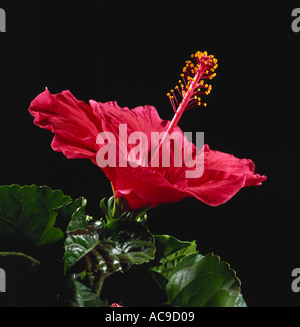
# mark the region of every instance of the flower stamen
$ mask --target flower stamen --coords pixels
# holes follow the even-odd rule
[[[186,65],[183,69],[179,83],[180,87],[178,86],[175,87],[176,93],[173,89],[167,95],[169,98],[175,114],[171,122],[165,135],[161,141],[152,159],[156,159],[160,150],[168,140],[174,129],[177,125],[183,113],[184,112],[196,106],[207,106],[200,96],[205,95],[209,95],[213,87],[203,81],[213,79],[216,75],[215,71],[218,67],[218,60],[212,55],[208,55],[207,51],[203,52],[199,51],[191,55],[192,60],[186,61]]]
[[[181,75],[182,80],[179,81],[180,88],[179,86],[175,86],[176,94],[173,89],[172,91],[166,95],[169,97],[174,112],[177,112],[179,109],[178,103],[184,104],[186,106],[184,108],[180,108],[183,112],[192,108],[198,105],[198,106],[203,105],[204,106],[206,105],[197,99],[201,95],[207,95],[211,92],[212,86],[204,83],[204,80],[208,79],[210,80],[216,76],[215,70],[218,68],[217,59],[212,55],[208,56],[207,52],[203,52],[198,51],[196,54],[192,54],[191,57],[193,60],[186,61],[186,65],[183,69],[183,73]],[[179,99],[183,99],[180,103]]]

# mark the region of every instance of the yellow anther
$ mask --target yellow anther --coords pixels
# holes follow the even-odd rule
[[[186,101],[190,106],[202,105],[206,107],[207,105],[206,103],[202,103],[199,95],[204,94],[208,95],[211,93],[212,87],[211,85],[205,83],[205,79],[213,79],[216,75],[215,71],[218,66],[218,60],[212,55],[208,55],[207,51],[202,52],[198,51],[191,55],[191,60],[185,61],[185,65],[182,70],[182,73],[180,74],[181,78],[176,86],[167,95],[171,100],[172,105],[178,107],[179,100],[175,93],[174,89],[177,91],[181,98],[185,99],[188,96],[195,95],[188,98],[193,100],[192,102]],[[199,80],[201,77],[201,75],[204,80]],[[198,81],[198,84],[195,83]]]

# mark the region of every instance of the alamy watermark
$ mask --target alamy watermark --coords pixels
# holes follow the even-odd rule
[[[292,282],[291,287],[293,292],[295,293],[299,293],[300,291],[300,268],[295,268],[292,272],[291,276],[295,278]]]
[[[167,168],[172,167],[178,168],[185,167],[185,178],[198,178],[202,176],[204,171],[204,132],[196,132],[196,147],[192,142],[192,132],[187,132],[183,133],[174,131],[170,135],[166,132],[152,132],[147,134],[140,131],[136,131],[128,135],[128,129],[126,124],[120,124],[117,137],[114,133],[106,131],[99,134],[96,143],[101,146],[97,153],[96,158],[97,165],[101,168],[110,167],[130,167],[134,168],[139,167]]]
[[[0,8],[0,32],[6,32],[6,13],[4,9]]]
[[[6,274],[3,268],[2,270],[0,267],[0,293],[2,292],[6,292]]]
[[[292,28],[293,32],[297,33],[300,32],[300,8],[295,8],[292,12],[292,17],[294,17],[295,18],[292,23]]]

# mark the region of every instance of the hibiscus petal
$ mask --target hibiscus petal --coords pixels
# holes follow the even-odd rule
[[[200,178],[186,178],[186,170],[192,170],[184,165],[175,168],[172,159],[170,167],[131,167],[128,162],[127,167],[106,167],[102,169],[113,185],[116,197],[124,196],[133,209],[148,206],[156,206],[162,203],[178,201],[186,197],[194,197],[211,206],[215,206],[225,203],[243,187],[248,186],[260,185],[267,178],[254,173],[255,165],[250,159],[237,159],[232,155],[216,151],[211,151],[206,144],[202,149],[204,153],[204,171]],[[149,142],[149,149],[151,149],[151,132],[166,132],[170,122],[160,118],[155,108],[151,106],[138,107],[133,109],[119,107],[116,102],[102,103],[90,100],[90,105],[76,99],[69,91],[65,91],[60,94],[52,95],[46,90],[33,101],[29,109],[30,113],[35,117],[34,123],[43,128],[51,130],[55,135],[52,144],[53,150],[62,152],[69,158],[90,158],[96,165],[96,154],[100,147],[96,142],[98,134],[104,131],[113,133],[117,141],[117,146],[122,147],[125,140],[118,140],[119,132],[119,124],[126,124],[128,135],[137,131],[145,134]],[[177,127],[173,130],[178,133],[182,153],[184,145],[184,133]],[[191,144],[190,152],[194,153],[197,149]],[[171,148],[171,157],[174,158],[174,149]],[[134,146],[126,145],[128,151]]]
[[[124,196],[129,203],[132,209],[148,206],[152,206],[153,207],[163,203],[174,202],[179,201],[187,196],[184,190],[187,186],[187,181],[180,181],[176,184],[171,184],[165,177],[155,170],[143,167],[132,168],[131,166],[126,168],[117,168],[119,178],[116,179],[113,184],[116,197]]]
[[[55,135],[52,144],[53,150],[63,152],[69,158],[83,158],[94,159],[96,151],[96,139],[102,127],[97,117],[90,106],[83,102],[76,99],[68,90],[58,94],[53,95],[47,90],[37,97],[31,104],[29,110],[34,118],[34,123],[38,126],[52,131]]]
[[[245,159],[240,159],[228,154],[216,151],[211,151],[207,145],[205,147],[205,159],[204,173],[202,177],[198,178],[182,179],[186,171],[185,167],[175,169],[177,170],[178,183],[172,184],[160,173],[147,168],[137,167],[139,168],[117,168],[118,172],[114,178],[108,174],[109,179],[114,180],[114,186],[116,197],[124,196],[127,200],[133,209],[150,205],[154,207],[160,204],[179,201],[186,197],[194,197],[203,202],[211,206],[217,206],[223,204],[229,200],[243,187],[259,185],[267,178],[254,173],[255,166],[251,160]]]
[[[188,187],[186,191],[192,196],[193,196],[205,203],[212,206],[220,205],[226,202],[236,194],[242,187],[261,185],[261,183],[267,179],[266,176],[262,176],[254,173],[255,167],[254,163],[248,159],[239,159],[229,154],[210,150],[206,144],[204,151],[205,163],[203,176],[199,179],[188,179]]]

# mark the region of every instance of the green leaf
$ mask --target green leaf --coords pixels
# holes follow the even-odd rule
[[[20,307],[27,307],[48,306],[55,305],[56,301],[56,285],[54,280],[53,282],[42,264],[33,258],[22,253],[6,252],[0,254],[0,267],[6,271],[6,293],[0,293],[0,306],[13,307],[19,306]]]
[[[100,207],[101,209],[105,215],[106,220],[110,220],[108,209],[105,203],[106,202],[106,198],[103,198],[100,202]]]
[[[148,262],[154,258],[156,249],[154,243],[154,239],[152,235],[149,231],[147,227],[140,223],[133,221],[114,220],[110,224],[106,225],[101,236],[107,243],[113,244],[117,248],[113,251],[116,253],[118,252],[118,256],[120,259],[122,266],[130,265],[135,264],[142,264]]]
[[[88,260],[90,259],[86,256],[91,253],[92,254],[94,249],[99,242],[98,237],[92,235],[85,234],[81,235],[71,235],[66,239],[65,244],[65,253],[64,257],[65,265],[65,272],[67,272],[78,263],[83,263],[80,261],[86,257],[86,266],[89,271],[93,268],[92,267]],[[81,268],[73,270],[80,272],[86,268],[80,266]],[[100,259],[98,263],[100,264]]]
[[[219,256],[211,255],[203,256],[196,253],[187,256],[184,258],[175,266],[168,283],[166,287],[166,292],[169,304],[177,306],[188,307],[203,307],[207,306],[211,307],[230,307],[235,306],[236,301],[240,291],[240,282],[235,273],[226,262],[221,262]]]
[[[247,305],[241,293],[240,292],[237,298],[235,303],[235,307],[247,307]]]
[[[64,285],[63,289],[60,294],[59,299],[59,305],[63,307],[107,307],[108,305],[98,297],[96,293],[90,288],[85,285],[74,277],[74,275],[69,275],[71,276],[67,276],[66,280],[64,281]]]
[[[85,208],[83,209],[84,211],[87,203],[87,200],[82,197],[78,198],[79,199],[69,201],[69,202],[64,205],[59,207],[56,209],[54,209],[57,214],[57,216],[56,225],[64,231],[66,231],[67,228],[69,224],[74,213],[80,209],[81,208]]]
[[[71,216],[71,220],[69,222],[66,232],[69,234],[76,231],[78,235],[79,230],[87,231],[88,233],[89,229],[88,226],[89,222],[93,220],[92,217],[89,216],[85,213],[87,202],[88,201],[83,198],[81,198],[76,200],[76,210],[73,211]],[[75,204],[70,209],[72,210],[75,209]]]
[[[191,247],[196,251],[196,243],[194,242],[185,241],[181,241],[172,236],[166,235],[155,235],[155,242],[157,249],[156,258],[159,257],[159,259],[166,257],[178,251],[186,248]]]
[[[168,279],[161,273],[157,271],[154,269],[148,269],[148,271],[152,278],[159,287],[165,294],[166,290],[166,287],[168,283]]]
[[[197,246],[195,241],[191,242],[184,242],[179,240],[174,237],[166,235],[155,235],[155,243],[157,250],[155,259],[156,265],[150,269],[161,274],[168,279],[172,273],[174,268],[180,261],[182,259],[188,255],[193,253],[197,253]]]
[[[93,271],[95,272],[100,271],[104,274],[110,274],[117,271],[124,271],[133,264],[142,264],[154,258],[155,249],[153,237],[145,226],[136,222],[131,222],[119,220],[115,220],[105,226],[99,221],[89,221],[81,217],[74,217],[70,223],[71,228],[68,228],[69,235],[66,240],[65,245],[65,271],[81,272],[82,270]]]
[[[39,187],[34,185],[28,186],[10,185],[12,186],[0,186],[0,237],[1,243],[5,245],[13,243],[19,246],[21,245],[28,244],[39,246],[56,242],[60,240],[64,237],[63,231],[55,226],[57,214],[55,209],[68,203],[71,198],[65,195],[59,190],[53,190],[46,186]]]
[[[140,208],[135,210],[131,210],[130,206],[127,200],[123,197],[116,199],[114,195],[108,199],[106,206],[106,200],[105,198],[100,201],[100,209],[104,212],[107,223],[109,223],[114,220],[118,220],[120,219],[130,221],[135,221],[143,223],[147,220],[147,210],[151,207]]]

